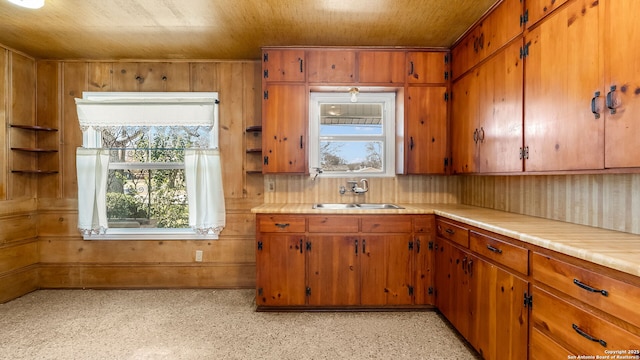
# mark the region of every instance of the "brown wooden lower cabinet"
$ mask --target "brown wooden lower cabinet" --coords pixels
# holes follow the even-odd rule
[[[409,215],[304,215],[277,215],[257,214],[256,282],[256,301],[260,310],[271,307],[312,308],[369,307],[421,307],[432,305],[433,277],[433,243],[434,215],[413,216]]]

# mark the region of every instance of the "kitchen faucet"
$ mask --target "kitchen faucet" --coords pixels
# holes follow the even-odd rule
[[[351,180],[347,181],[349,188],[353,193],[358,194],[362,194],[368,191],[369,187],[369,184],[367,179],[361,179],[360,182],[362,184],[362,188],[358,186],[358,181],[354,180]]]

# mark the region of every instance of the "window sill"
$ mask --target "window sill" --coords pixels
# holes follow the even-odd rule
[[[101,234],[83,235],[83,240],[217,240],[220,236],[216,234],[211,234],[201,235],[196,233],[190,229],[133,229],[118,228],[114,229],[109,229],[106,234]]]

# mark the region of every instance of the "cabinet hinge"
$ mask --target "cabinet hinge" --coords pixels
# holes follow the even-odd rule
[[[449,54],[445,54],[444,57],[444,63],[447,64],[448,64],[450,60],[450,56]]]
[[[308,286],[305,290],[305,292],[306,296],[310,296],[311,294],[311,288],[309,287]]]
[[[264,156],[263,160],[263,164],[266,165],[270,164],[269,163],[269,158],[268,156]]]
[[[445,168],[449,166],[449,159],[445,157],[444,160],[444,166]]]
[[[429,241],[428,245],[428,249],[431,250],[435,249],[434,248],[434,243],[433,241]]]
[[[520,59],[522,59],[526,58],[529,54],[529,49],[531,42],[529,42],[524,45],[524,46],[520,48]]]
[[[258,288],[258,295],[261,296],[263,295],[263,288]]]
[[[268,73],[268,69],[266,70],[264,70],[263,73],[263,78],[268,79],[269,75]]]
[[[268,53],[264,53],[263,56],[263,62],[268,62]]]
[[[529,150],[528,146],[527,146],[523,148],[521,146],[520,150],[520,159],[529,159]]]
[[[262,241],[258,241],[257,245],[257,249],[259,250],[263,250],[263,243]]]
[[[408,244],[408,248],[409,250],[413,250],[414,248],[414,243],[413,241],[409,241]]]
[[[306,250],[309,251],[310,251],[312,246],[311,244],[312,243],[308,241],[307,243],[306,241]]]
[[[528,22],[528,10],[529,9],[525,10],[524,14],[520,15],[520,26],[522,26]]]
[[[408,292],[409,296],[413,296],[414,294],[414,290],[413,286],[408,286]]]
[[[444,73],[444,79],[447,80],[449,79],[449,73],[450,72],[446,71]]]
[[[444,101],[447,102],[448,102],[449,98],[449,93],[445,92],[444,95]]]
[[[433,295],[434,293],[434,289],[433,287],[429,287],[428,290],[428,295]]]
[[[263,93],[263,99],[267,100],[269,95],[268,96],[268,92],[266,89]]]
[[[525,292],[524,295],[524,307],[527,307],[532,308],[532,305],[533,299],[532,295],[527,295],[529,294]]]

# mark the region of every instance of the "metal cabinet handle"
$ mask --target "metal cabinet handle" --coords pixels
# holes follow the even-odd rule
[[[281,229],[285,229],[287,227],[291,225],[288,223],[275,223],[275,226]]]
[[[409,75],[413,75],[414,73],[414,62],[412,61],[410,61],[410,68],[408,76]]]
[[[591,111],[594,115],[595,119],[599,119],[600,117],[600,115],[596,107],[596,100],[600,95],[601,94],[600,91],[596,91],[594,94],[594,96],[591,101]]]
[[[455,234],[455,231],[453,229],[449,228],[447,228],[445,232],[451,235]]]
[[[301,135],[300,138],[300,149],[303,149],[303,135]]]
[[[474,131],[473,136],[474,143],[476,143],[476,145],[479,139],[479,135],[477,127]]]
[[[471,276],[472,275],[472,271],[473,267],[472,268],[473,262],[473,260],[469,260],[467,266],[468,272]]]
[[[413,151],[414,143],[413,137],[410,137],[410,143],[409,148],[411,151],[412,149]]]
[[[612,85],[610,88],[610,90],[607,94],[606,99],[606,105],[609,110],[610,110],[610,114],[615,114],[616,112],[613,101],[613,94],[616,90],[616,85]]]
[[[479,138],[480,142],[484,143],[485,133],[483,127],[481,127],[480,130],[479,134]]]
[[[364,238],[362,241],[362,253],[365,254],[366,254],[366,241]]]
[[[501,254],[502,252],[502,250],[494,247],[490,245],[487,245],[487,249],[495,253]]]
[[[599,293],[603,295],[604,296],[608,296],[608,291],[603,289],[597,289],[583,283],[577,279],[574,278],[573,283],[581,288],[586,290],[590,292]]]
[[[354,247],[356,256],[358,253],[358,240],[355,240],[355,245]]]
[[[418,238],[416,241],[416,253],[420,253],[420,241]]]
[[[594,337],[580,329],[578,325],[574,324],[572,324],[573,329],[579,334],[589,340],[595,342],[597,342],[604,347],[608,346],[607,345],[606,341],[602,340],[603,339],[598,339]]]
[[[300,67],[299,70],[300,68],[300,73],[303,73],[303,59],[299,58],[299,63]]]
[[[304,253],[303,252],[303,241],[304,240],[300,239],[300,254]]]

